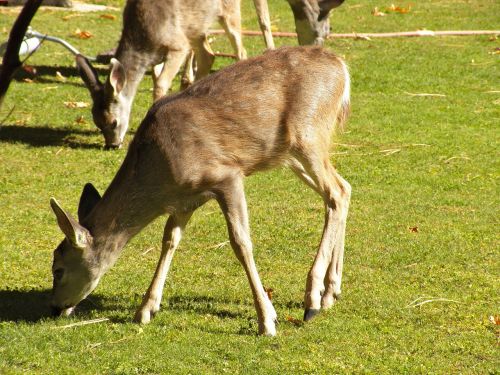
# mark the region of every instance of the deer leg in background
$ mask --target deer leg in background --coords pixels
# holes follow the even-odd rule
[[[243,185],[243,177],[237,176],[226,183],[222,188],[218,198],[219,205],[224,213],[226,219],[230,241],[236,256],[242,265],[247,275],[251,288],[258,318],[259,334],[274,336],[276,332],[275,324],[277,317],[275,310],[264,289],[257,271],[253,255],[252,243],[250,237],[247,208]]]
[[[180,89],[183,90],[190,86],[194,81],[195,79],[195,74],[196,66],[194,52],[195,51],[191,50],[186,59],[186,61],[184,65],[183,73],[182,73]]]
[[[195,78],[197,80],[209,74],[215,58],[215,56],[211,48],[205,34],[193,42],[193,48],[195,52],[195,56],[197,67]]]
[[[267,0],[253,0],[255,6],[259,24],[264,37],[265,42],[267,49],[274,49],[275,47],[271,29],[271,25],[268,5]]]
[[[153,279],[143,299],[142,303],[135,316],[134,321],[142,323],[148,323],[153,315],[159,311],[164,286],[171,262],[173,258],[176,249],[181,239],[183,231],[193,212],[181,213],[172,214],[168,219],[164,230],[164,234],[162,244],[162,250]]]
[[[163,64],[159,64],[153,67],[153,80],[154,84],[153,97],[154,101],[155,101],[168,94],[168,90],[170,89],[172,82],[184,61],[189,53],[189,49],[181,49],[179,50],[170,50],[167,52],[165,60]]]
[[[220,18],[220,22],[224,29],[237,56],[239,60],[247,58],[247,53],[243,46],[241,32],[241,25],[240,2],[238,1],[234,2],[235,9],[227,9],[224,13],[224,15]]]

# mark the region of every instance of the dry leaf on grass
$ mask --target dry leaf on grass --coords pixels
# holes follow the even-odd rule
[[[33,76],[37,74],[37,71],[35,67],[28,65],[23,65],[22,70],[23,68],[23,71]]]
[[[411,5],[407,5],[409,6],[407,8],[396,6],[393,4],[391,4],[391,6],[385,9],[388,12],[390,12],[404,14],[409,13],[411,10]]]
[[[301,326],[305,323],[301,320],[297,319],[287,315],[286,320],[296,326]]]
[[[75,36],[81,39],[88,39],[94,36],[88,31],[80,30],[81,29],[76,29],[74,33]]]
[[[493,324],[497,326],[499,326],[500,324],[500,316],[498,315],[493,316],[493,315],[489,317],[489,321]]]
[[[372,11],[372,15],[375,16],[383,16],[387,15],[385,13],[380,11],[378,8],[379,7],[374,7],[374,9]]]
[[[101,18],[103,19],[114,20],[116,19],[116,16],[112,14],[101,14],[100,17]]]
[[[90,104],[85,102],[81,102],[67,101],[69,102],[64,102],[64,105],[68,108],[87,108],[89,105]]]
[[[272,301],[273,293],[274,290],[272,288],[268,288],[264,287],[264,289],[270,301]]]
[[[75,122],[78,124],[86,124],[87,122],[84,117],[85,116],[81,115],[76,117]]]
[[[414,233],[418,233],[419,229],[418,230],[418,226],[412,226],[414,227],[410,227],[408,228],[410,232]]]
[[[63,22],[64,21],[67,21],[72,18],[84,16],[83,15],[82,13],[73,13],[62,17]]]

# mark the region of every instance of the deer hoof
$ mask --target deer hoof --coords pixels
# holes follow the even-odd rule
[[[146,324],[150,322],[152,316],[152,312],[148,310],[142,310],[142,309],[137,311],[134,318],[134,322],[142,324]]]
[[[308,321],[312,319],[314,317],[319,314],[320,310],[321,309],[306,309],[304,313],[304,317],[303,319],[304,321]]]

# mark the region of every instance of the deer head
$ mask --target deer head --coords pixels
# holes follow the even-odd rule
[[[120,148],[128,126],[131,104],[131,99],[125,95],[124,90],[127,83],[126,74],[125,70],[120,62],[112,57],[110,65],[110,73],[104,85],[100,82],[96,71],[87,59],[81,55],[77,55],[76,58],[77,67],[82,78],[91,95],[93,103],[92,112],[93,118],[96,125],[104,135],[106,148]]]
[[[56,200],[52,197],[50,204],[56,216],[58,224],[64,234],[65,238],[54,251],[52,270],[53,276],[53,284],[51,304],[53,315],[69,315],[77,304],[93,291],[97,285],[102,274],[95,255],[94,243],[91,233],[62,208]],[[101,198],[98,192],[91,184],[86,184],[83,190],[78,210],[78,216],[80,222],[89,214]]]
[[[314,44],[321,45],[328,36],[330,31],[329,16],[330,10],[339,6],[345,1],[343,0],[288,0],[294,14],[295,21],[299,44],[304,45]]]

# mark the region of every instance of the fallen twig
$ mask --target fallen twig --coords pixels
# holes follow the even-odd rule
[[[471,160],[470,159],[470,158],[465,156],[454,156],[449,158],[443,161],[445,162],[443,163],[447,164],[451,161],[457,159]]]
[[[460,305],[461,302],[454,300],[444,298],[424,297],[419,297],[406,306],[406,308],[413,308],[424,305],[425,304],[433,302],[450,302],[459,303]],[[424,298],[429,298],[427,299]]]
[[[403,92],[406,94],[411,96],[424,97],[445,97],[447,96],[443,94],[425,93],[417,93]]]
[[[388,149],[384,150],[381,150],[378,152],[382,153],[386,154],[383,156],[388,156],[401,151],[401,149]]]
[[[147,249],[140,255],[143,256],[147,254],[151,251],[154,250],[154,247],[151,247]]]
[[[88,320],[61,326],[51,327],[54,329],[64,329],[87,325],[92,324],[100,323],[102,322],[109,321],[109,318],[98,318],[96,319]]]
[[[208,247],[208,249],[217,249],[217,250],[222,248],[228,244],[229,244],[229,241],[226,241],[219,243]]]
[[[500,34],[500,30],[459,30],[443,31],[421,30],[414,31],[398,32],[376,33],[333,33],[329,34],[328,39],[333,39],[337,38],[344,39],[364,39],[368,40],[374,38],[412,37],[437,36],[460,36],[483,35],[496,35]],[[293,32],[272,32],[273,37],[288,37],[292,38],[297,37],[297,34]],[[246,36],[260,36],[262,35],[261,31],[249,30],[242,30],[242,34]],[[220,29],[209,30],[209,34],[216,35],[220,35],[225,34],[225,30]]]

